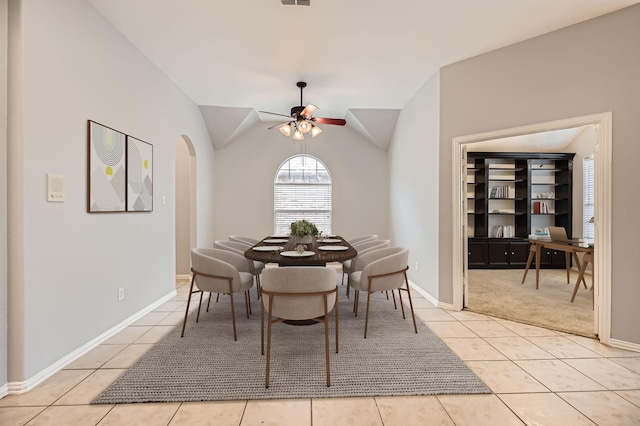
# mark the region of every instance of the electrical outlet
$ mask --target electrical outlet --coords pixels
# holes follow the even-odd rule
[[[124,288],[122,287],[118,289],[118,301],[120,301],[124,300]]]
[[[419,269],[419,263],[417,260],[415,263],[415,270],[418,271]]]

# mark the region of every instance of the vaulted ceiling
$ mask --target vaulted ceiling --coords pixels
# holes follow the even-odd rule
[[[347,123],[384,151],[388,148],[400,110],[440,67],[635,4],[640,0],[408,0],[398,2],[377,0],[312,0],[308,6],[282,4],[281,0],[179,0],[86,0],[200,107],[215,149],[223,148],[246,129],[262,122],[267,128],[284,118],[257,112],[266,110],[287,115],[292,107],[300,104],[300,93],[295,82],[307,81],[303,102],[319,106],[315,116],[347,119]]]

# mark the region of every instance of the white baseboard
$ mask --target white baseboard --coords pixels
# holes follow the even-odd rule
[[[411,286],[412,290],[414,290],[421,295],[430,301],[435,306],[439,306],[440,302],[432,296],[422,288],[418,286],[414,283],[410,281],[409,282],[410,287]]]
[[[4,398],[3,397],[8,395],[8,384],[4,384],[6,385],[0,386],[0,399]]]
[[[87,343],[25,381],[19,382],[9,382],[6,386],[8,394],[20,394],[29,391],[42,382],[74,361],[114,335],[129,325],[172,298],[178,293],[174,289],[173,291],[154,302],[131,316]]]
[[[191,278],[191,274],[177,274],[176,276],[176,280],[190,280]]]
[[[636,352],[640,352],[640,344],[623,341],[615,339],[610,339],[609,344],[610,346],[618,348]]]

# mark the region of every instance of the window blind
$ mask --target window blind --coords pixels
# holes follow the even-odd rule
[[[305,219],[315,224],[320,231],[325,234],[331,234],[332,198],[332,185],[328,171],[320,161],[310,156],[303,155],[290,158],[281,166],[276,174],[274,185],[274,235],[287,234],[290,230],[290,224],[295,221]]]
[[[594,223],[590,223],[590,220],[594,217],[595,213],[594,175],[594,160],[593,155],[583,158],[583,238],[592,242],[595,238],[595,234]]]

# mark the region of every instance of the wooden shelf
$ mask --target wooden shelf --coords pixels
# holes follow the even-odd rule
[[[530,153],[468,152],[467,157],[467,169],[469,178],[475,181],[468,183],[469,192],[475,191],[473,197],[467,197],[468,205],[473,211],[468,212],[469,222],[473,224],[469,238],[469,268],[524,268],[523,262],[510,259],[496,259],[496,252],[505,253],[502,249],[498,250],[492,244],[503,244],[512,240],[522,245],[526,257],[528,253],[528,235],[532,233],[535,227],[560,226],[565,228],[568,236],[572,236],[572,199],[573,183],[572,178],[574,153]],[[535,202],[544,202],[554,213],[533,213],[533,207]],[[513,238],[495,239],[496,231],[500,227]],[[491,193],[508,193],[511,197],[491,198]],[[554,197],[534,198],[538,193],[543,194],[553,192]],[[473,254],[472,246],[481,252]]]

